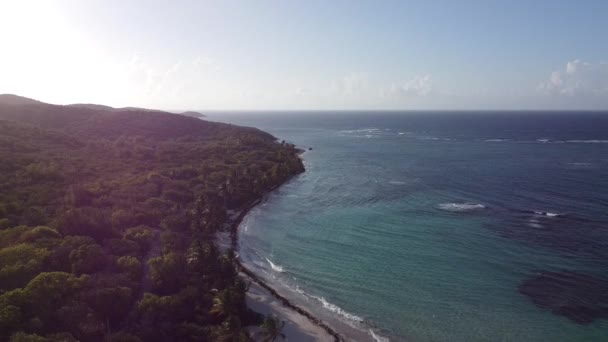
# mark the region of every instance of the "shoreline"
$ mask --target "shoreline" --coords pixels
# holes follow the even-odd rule
[[[278,292],[245,266],[241,262],[237,256],[236,261],[238,271],[243,274],[258,286],[269,293],[271,297],[279,301],[282,306],[302,316],[315,326],[322,330],[333,338],[333,341],[338,342],[347,341],[340,334],[321,320],[306,310],[294,304],[288,299],[278,293]],[[238,216],[232,220],[229,224],[231,244],[233,251],[237,252],[238,248],[238,229],[244,219],[251,210],[266,200],[268,195],[293,178],[292,176],[289,180],[275,187],[270,190],[260,198],[238,210]]]

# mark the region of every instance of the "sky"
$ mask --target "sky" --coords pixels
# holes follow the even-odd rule
[[[97,103],[115,106],[137,106],[162,109],[215,110],[439,110],[608,109],[608,0],[563,1],[559,0],[468,1],[310,0],[293,1],[111,0],[0,0],[0,93],[12,93],[52,103]]]

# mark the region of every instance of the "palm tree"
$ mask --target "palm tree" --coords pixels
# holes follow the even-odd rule
[[[230,289],[226,289],[219,292],[213,299],[213,304],[210,310],[210,313],[215,315],[222,316],[228,316],[235,312],[233,297],[232,293],[228,290]]]
[[[286,336],[282,332],[285,325],[285,321],[280,321],[277,317],[270,315],[265,318],[261,326],[262,330],[260,334],[262,338],[262,342],[272,342],[279,338],[285,340]]]
[[[237,316],[229,316],[222,324],[219,330],[217,331],[216,340],[220,342],[246,342],[251,340],[246,332],[242,328],[240,320]]]

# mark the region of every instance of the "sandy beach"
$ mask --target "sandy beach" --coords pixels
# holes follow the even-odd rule
[[[250,289],[247,293],[247,303],[248,307],[255,311],[265,315],[274,315],[286,323],[283,332],[286,337],[286,341],[306,342],[311,341],[334,341],[334,337],[329,334],[326,330],[312,322],[306,317],[286,306],[269,292],[246,275],[241,273],[242,277],[249,280],[251,283]],[[259,328],[253,327],[250,332],[255,333]]]
[[[243,266],[238,260],[240,270],[239,275],[250,282],[250,287],[247,293],[247,306],[253,310],[264,315],[273,314],[285,323],[283,330],[287,341],[307,342],[308,341],[336,341],[343,340],[335,333],[331,334],[332,329],[327,326],[323,327],[324,323],[316,322],[305,314],[309,314],[300,308],[294,306],[285,298],[281,299],[260,284],[257,276]],[[230,245],[234,250],[238,250],[238,229],[240,224],[249,211],[264,200],[264,197],[237,211],[229,212],[229,217],[225,227],[229,227],[230,235]],[[219,238],[220,244],[220,248],[227,248],[228,244],[227,237]],[[259,327],[250,327],[252,335],[259,331]]]

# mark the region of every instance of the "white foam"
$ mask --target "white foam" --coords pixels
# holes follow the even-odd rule
[[[442,210],[454,212],[464,212],[468,211],[484,209],[486,207],[485,206],[481,204],[471,203],[444,203],[438,205],[438,208]]]
[[[537,142],[543,143],[547,143],[550,142],[550,139],[544,138],[541,138],[537,139]]]
[[[539,211],[534,211],[534,214],[539,215],[550,217],[557,217],[561,215],[560,213],[547,212]]]
[[[371,133],[383,131],[381,129],[377,128],[362,128],[364,129],[346,130],[341,130],[338,132],[347,133],[359,133],[366,132]]]
[[[389,184],[398,185],[403,185],[407,183],[403,181],[392,180],[388,182]]]
[[[486,139],[485,142],[505,142],[509,140],[507,139],[503,139],[497,138],[499,139]]]
[[[566,140],[567,143],[608,143],[608,140],[594,139],[590,140]]]
[[[320,297],[312,295],[309,295],[310,297],[315,299],[321,303],[325,309],[337,314],[342,317],[352,322],[357,323],[362,323],[364,322],[363,318],[347,312],[338,306],[327,301],[324,297]]]
[[[265,258],[273,270],[280,273],[284,273],[285,271],[283,267],[275,264],[267,258]]]
[[[381,336],[377,334],[371,329],[370,328],[369,332],[373,339],[378,342],[390,342],[389,338]]]

